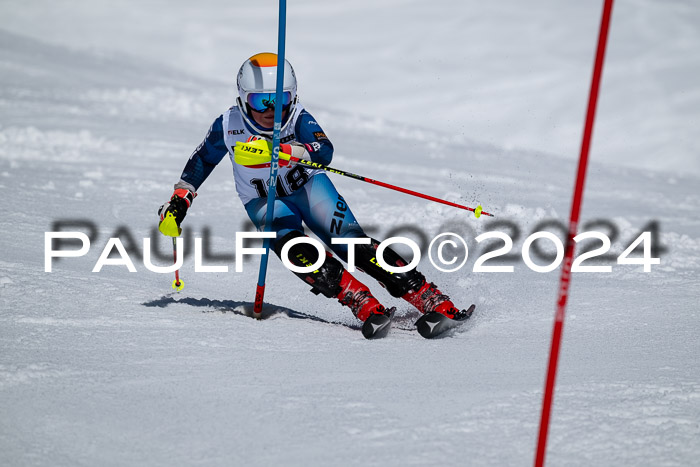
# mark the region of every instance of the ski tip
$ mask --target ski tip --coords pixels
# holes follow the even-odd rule
[[[429,312],[422,316],[416,321],[415,325],[418,332],[421,336],[427,339],[435,337],[444,331],[446,323],[451,320],[442,314],[434,312]]]
[[[415,325],[419,334],[423,337],[427,339],[435,338],[441,335],[445,332],[459,325],[471,316],[475,309],[474,303],[468,309],[459,311],[453,319],[449,318],[442,314],[435,312],[429,312],[422,316],[416,321]]]
[[[383,315],[375,314],[371,315],[364,323],[362,327],[362,334],[367,339],[375,339],[385,337],[388,333],[391,326],[391,319],[396,309],[393,307],[386,310],[388,312]]]

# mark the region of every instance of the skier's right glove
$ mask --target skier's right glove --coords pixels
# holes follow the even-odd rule
[[[169,202],[162,205],[158,211],[160,218],[159,228],[160,232],[167,236],[176,237],[180,235],[182,231],[180,226],[186,215],[187,210],[191,205],[196,195],[191,184],[186,187],[181,187],[182,185],[178,183],[172,196]]]
[[[280,154],[284,154],[300,159],[309,159],[310,157],[308,152],[306,146],[300,143],[296,142],[292,142],[288,144],[280,144]],[[287,160],[283,160],[281,155],[280,158],[280,166],[287,166],[292,169],[297,163],[297,162],[291,159]]]
[[[237,142],[234,149],[234,161],[239,164],[246,166],[253,166],[265,164],[271,162],[272,143],[269,139],[262,136],[255,135],[248,138],[246,142]],[[300,143],[292,142],[288,144],[282,143],[279,147],[279,166],[292,168],[296,165],[296,161],[291,160],[290,156],[301,159],[309,158],[306,146]]]

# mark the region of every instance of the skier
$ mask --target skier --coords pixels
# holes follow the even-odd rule
[[[243,63],[237,76],[238,102],[215,120],[204,140],[189,158],[170,200],[159,208],[161,230],[165,235],[178,236],[179,227],[196,196],[196,191],[226,154],[231,158],[237,193],[254,225],[260,230],[264,229],[267,206],[267,183],[270,165],[244,166],[234,162],[236,143],[271,137],[273,132],[277,67],[277,54],[260,52]],[[305,235],[302,220],[342,261],[347,261],[347,245],[331,244],[331,238],[367,238],[344,198],[337,191],[324,171],[296,165],[280,159],[272,229],[277,234],[270,244],[279,257],[285,242]],[[326,165],[331,162],[334,147],[322,128],[298,100],[295,74],[290,62],[284,61],[284,89],[280,152]],[[402,273],[390,273],[378,265],[374,254],[380,242],[371,238],[371,244],[354,245],[357,268],[377,280],[392,296],[403,298],[423,313],[434,311],[453,319],[460,313],[449,298],[415,269]],[[311,286],[311,291],[332,298],[349,307],[358,319],[365,321],[372,315],[392,316],[394,308],[387,309],[373,296],[368,287],[348,272],[337,258],[329,253],[319,270],[307,273],[294,273]],[[293,265],[303,267],[318,261],[318,250],[307,243],[298,243],[290,249],[288,256]],[[408,262],[388,247],[384,252],[385,263],[396,266],[405,266]],[[171,216],[178,228],[169,232],[163,220]]]

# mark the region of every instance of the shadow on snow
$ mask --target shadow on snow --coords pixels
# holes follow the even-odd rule
[[[142,303],[143,306],[165,308],[170,305],[175,304],[183,304],[198,308],[201,308],[201,313],[208,313],[218,311],[222,313],[231,313],[252,318],[254,306],[252,302],[228,300],[214,300],[206,298],[201,298],[185,297],[176,299],[171,295],[165,295],[163,297]],[[343,326],[353,329],[361,329],[360,323],[355,323],[351,324],[327,320],[317,316],[301,312],[284,307],[270,304],[264,304],[260,320],[271,319],[281,317],[285,317],[295,319],[301,319],[336,325]]]
[[[222,313],[229,313],[253,318],[253,310],[254,306],[252,302],[228,300],[215,300],[204,298],[183,297],[176,300],[171,294],[141,304],[144,306],[164,308],[174,304],[183,304],[198,308],[203,313],[209,313],[218,311]],[[327,320],[317,316],[301,312],[284,307],[270,304],[264,304],[261,319],[274,319],[282,317],[307,320],[340,326],[355,330],[361,329],[361,322],[346,323]],[[393,319],[392,328],[396,330],[409,331],[415,331],[415,321],[422,315],[416,310],[411,310],[404,313],[397,313]],[[465,332],[474,325],[473,318],[469,322],[456,327],[435,338],[439,339],[453,336]]]

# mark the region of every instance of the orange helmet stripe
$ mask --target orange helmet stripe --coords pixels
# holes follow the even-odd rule
[[[259,67],[266,67],[277,66],[277,55],[273,53],[260,53],[253,56],[249,59],[252,64]]]

